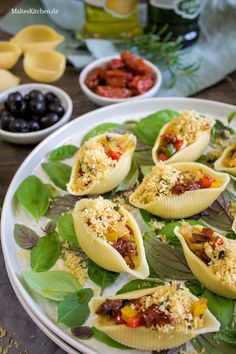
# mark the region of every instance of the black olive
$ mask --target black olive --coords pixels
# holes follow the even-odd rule
[[[33,115],[29,118],[33,121],[39,121],[39,119],[42,118],[36,115]]]
[[[9,126],[9,131],[14,132],[20,132],[24,133],[29,131],[29,125],[25,120],[21,119],[16,119],[10,123]]]
[[[225,251],[223,250],[221,250],[218,255],[218,259],[222,259],[225,258]]]
[[[33,90],[28,93],[29,97],[30,100],[35,99],[39,101],[45,101],[45,100],[44,96],[42,92],[38,90]]]
[[[47,92],[45,95],[46,104],[48,104],[48,105],[53,102],[58,102],[60,105],[60,100],[57,95],[56,95],[52,92]]]
[[[10,94],[9,95],[7,98],[7,99],[4,103],[5,106],[8,110],[10,106],[10,104],[13,102],[20,101],[24,98],[23,97],[20,92],[16,91],[17,92],[14,92]]]
[[[11,114],[10,112],[6,112],[9,114],[6,114],[2,115],[1,122],[1,129],[5,130],[9,130],[9,125],[12,121],[16,120],[15,119]]]
[[[46,108],[45,103],[46,102],[35,99],[31,99],[29,103],[29,109],[32,115],[43,116],[45,113]]]
[[[11,102],[11,103],[9,108],[11,113],[16,117],[23,117],[25,115],[26,111],[26,102],[22,99],[23,100],[19,100]]]
[[[29,120],[29,131],[36,131],[40,130],[40,126],[38,122],[36,121],[31,120],[30,122]]]
[[[40,124],[41,128],[46,128],[54,124],[60,119],[58,115],[55,113],[49,113],[49,114],[40,119]]]
[[[65,111],[63,107],[57,102],[53,102],[49,104],[48,109],[50,112],[58,114],[59,117],[62,117],[64,115]]]

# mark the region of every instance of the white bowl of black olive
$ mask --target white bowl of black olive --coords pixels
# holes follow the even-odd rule
[[[42,140],[69,120],[71,116],[73,106],[72,101],[66,92],[52,85],[40,84],[24,84],[8,90],[0,94],[0,138],[9,142],[20,144],[33,144]]]

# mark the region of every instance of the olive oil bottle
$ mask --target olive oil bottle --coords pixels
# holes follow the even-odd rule
[[[142,31],[139,23],[138,16],[138,0],[84,0],[85,9],[86,21],[83,32],[83,36],[87,37],[100,38],[118,38],[122,34],[126,34],[130,36],[140,34]]]
[[[199,35],[199,28],[198,23],[199,15],[202,9],[203,1],[205,0],[149,0],[148,7],[148,30],[155,28],[156,32],[163,28],[168,23],[168,31],[172,32],[172,39],[175,39],[180,36],[184,47],[188,46],[192,44],[198,39]]]

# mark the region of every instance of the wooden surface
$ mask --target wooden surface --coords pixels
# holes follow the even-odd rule
[[[0,347],[6,345],[12,336],[15,340],[19,342],[19,348],[13,347],[11,353],[19,353],[25,349],[30,353],[40,354],[45,353],[51,354],[52,353],[62,354],[64,352],[51,342],[38,328],[31,320],[19,303],[11,287],[5,271],[2,254],[0,252],[0,266],[1,270],[0,277],[0,327],[7,328],[8,334],[1,342],[0,338]],[[0,200],[3,200],[8,187],[15,173],[22,162],[35,146],[26,146],[14,145],[0,140]],[[64,76],[55,84],[59,87],[66,91],[72,98],[74,107],[73,112],[72,119],[97,108],[94,104],[91,103],[83,94],[78,84],[78,73],[73,67],[68,67]],[[195,95],[195,97],[219,101],[236,105],[236,71],[217,84]],[[19,1],[14,0],[0,0],[0,17],[3,15]],[[23,72],[21,60],[14,69],[13,73],[21,77],[23,83],[27,83],[31,82]],[[8,35],[0,32],[0,40],[8,39]]]

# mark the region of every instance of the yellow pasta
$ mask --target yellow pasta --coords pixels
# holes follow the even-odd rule
[[[233,143],[223,151],[223,152],[219,159],[216,160],[214,164],[214,168],[219,171],[222,171],[227,172],[235,176],[236,176],[236,143]]]
[[[9,71],[4,69],[0,69],[0,92],[4,92],[6,90],[14,87],[20,84],[20,78],[14,75]]]
[[[16,44],[10,42],[4,41],[0,41],[0,69],[10,69],[15,65],[21,54],[21,50],[19,46]]]

